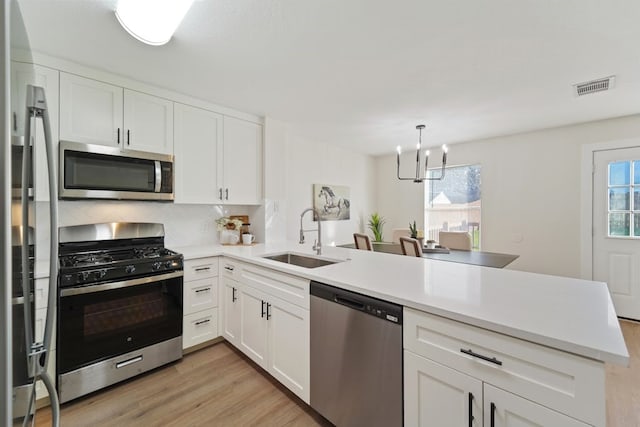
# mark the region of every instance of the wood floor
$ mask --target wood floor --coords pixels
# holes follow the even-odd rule
[[[300,400],[226,343],[223,342],[185,356],[180,362],[93,394],[62,406],[61,426],[306,426],[326,426],[330,424],[310,409]],[[640,427],[640,323],[622,321],[621,326],[631,358],[629,367],[607,365],[606,387],[607,427]],[[36,427],[50,425],[50,413],[48,409],[39,410]]]

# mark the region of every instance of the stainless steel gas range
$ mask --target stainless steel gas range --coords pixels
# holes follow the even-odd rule
[[[57,386],[63,403],[178,359],[182,357],[183,277],[183,256],[164,247],[164,228],[162,224],[142,223],[107,223],[64,227],[60,228],[59,256],[57,354]]]

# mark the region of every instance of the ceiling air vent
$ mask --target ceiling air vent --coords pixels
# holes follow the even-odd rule
[[[590,94],[598,92],[611,90],[614,86],[615,82],[615,76],[610,76],[604,78],[593,80],[586,82],[575,84],[572,86],[575,88],[575,92],[576,96],[581,96]]]

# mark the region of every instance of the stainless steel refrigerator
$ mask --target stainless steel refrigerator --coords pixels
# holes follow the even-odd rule
[[[0,152],[0,245],[0,329],[0,425],[29,425],[35,417],[35,384],[41,380],[48,393],[51,404],[53,425],[59,423],[59,406],[53,377],[47,370],[54,329],[58,257],[57,226],[57,175],[45,92],[43,88],[35,85],[35,71],[30,69],[28,35],[16,0],[1,0],[0,18],[3,22],[0,35],[1,77],[0,91],[3,103],[0,120],[2,148]],[[42,257],[50,259],[48,298],[43,333],[36,333],[34,320],[36,295],[35,290],[36,253],[41,253],[46,252]],[[48,202],[35,202],[36,186],[48,187]],[[41,210],[49,225],[48,229],[41,230],[36,227],[36,210]],[[47,169],[48,182],[35,182],[34,169]],[[20,52],[20,73],[12,68],[19,63],[10,60]],[[36,241],[49,248],[36,248]]]

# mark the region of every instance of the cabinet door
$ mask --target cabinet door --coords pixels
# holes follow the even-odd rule
[[[219,168],[223,174],[221,181],[223,183],[224,203],[231,204],[260,204],[262,195],[262,126],[251,122],[224,116],[224,134],[223,153],[219,162]]]
[[[124,88],[124,142],[125,148],[140,151],[164,154],[173,154],[173,102],[165,99]]]
[[[113,146],[122,146],[123,138],[123,88],[62,72],[60,72],[60,139],[70,141]]]
[[[268,372],[307,403],[309,403],[310,359],[310,338],[309,311],[270,295],[267,308],[269,347]]]
[[[482,382],[476,379],[405,350],[404,355],[404,409],[405,425],[442,427],[451,426],[475,426],[479,427],[483,426],[482,413]]]
[[[484,425],[492,427],[558,426],[569,427],[586,427],[589,425],[575,419],[559,413],[535,403],[485,383],[484,386]]]
[[[239,283],[223,276],[222,281],[222,290],[220,302],[222,313],[222,336],[228,341],[238,348],[239,342],[241,318],[240,287]]]
[[[243,285],[240,289],[241,321],[240,322],[240,350],[244,353],[260,366],[266,369],[267,345],[267,326],[266,311],[267,295],[260,291],[249,286]]]
[[[175,139],[174,143],[175,163],[175,203],[191,203],[195,204],[218,203],[222,201],[221,186],[217,181],[218,144],[222,144],[222,116],[213,112],[181,104],[175,103],[174,108]]]
[[[12,134],[14,142],[22,141],[25,129],[26,99],[26,88],[28,84],[44,87],[51,126],[54,160],[57,165],[58,149],[59,81],[59,72],[50,68],[24,63],[12,62],[11,66],[12,114]],[[35,184],[35,201],[49,201],[47,160],[44,142],[44,133],[41,120],[36,120],[35,143],[34,176]]]

